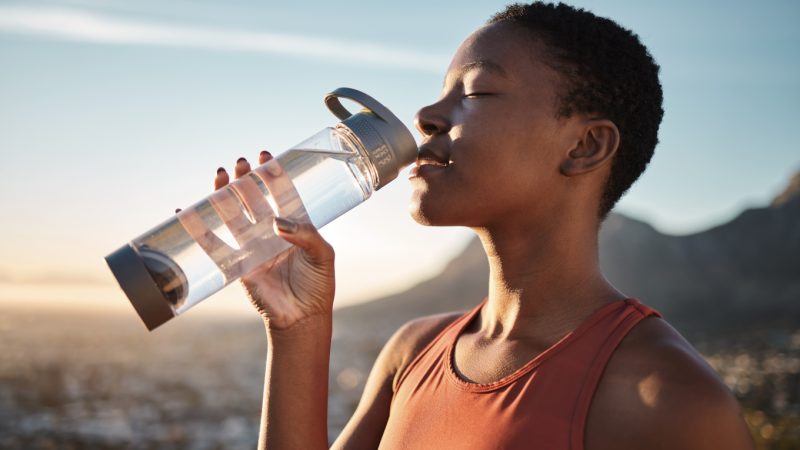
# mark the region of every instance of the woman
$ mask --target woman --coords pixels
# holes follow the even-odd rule
[[[510,6],[462,42],[449,67],[440,99],[417,112],[416,125],[423,136],[416,167],[411,171],[411,215],[423,225],[470,227],[480,238],[490,262],[489,295],[471,311],[422,318],[404,325],[388,342],[375,363],[358,408],[333,448],[450,448],[633,449],[666,448],[697,449],[749,449],[753,446],[735,399],[697,353],[658,313],[621,293],[605,279],[598,266],[598,228],[612,207],[642,172],[652,156],[663,111],[657,65],[635,35],[611,21],[568,6],[536,3]],[[275,219],[277,234],[298,247],[277,267],[266,267],[242,280],[249,296],[265,320],[269,347],[259,447],[282,449],[326,448],[327,393],[334,290],[334,252],[311,225]],[[251,170],[247,161],[240,158],[234,171],[237,178]],[[214,182],[218,189],[229,181],[223,169]],[[262,151],[259,164],[272,157]]]

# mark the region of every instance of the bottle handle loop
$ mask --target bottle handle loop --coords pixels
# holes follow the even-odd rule
[[[338,118],[343,121],[349,118],[353,115],[341,104],[339,98],[346,98],[355,101],[371,111],[385,122],[390,122],[394,116],[387,108],[370,96],[360,91],[349,88],[341,87],[325,95],[325,103],[329,110]]]

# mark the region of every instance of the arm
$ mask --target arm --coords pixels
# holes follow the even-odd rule
[[[287,330],[272,330],[267,327],[268,345],[261,424],[258,449],[327,449],[327,421],[328,377],[331,337],[331,317],[311,317]]]
[[[328,377],[332,324],[332,307],[334,292],[334,251],[321,237],[311,224],[279,224],[275,226],[282,237],[296,246],[287,256],[276,265],[260,269],[242,279],[251,300],[262,313],[267,331],[268,349],[259,448],[312,450],[327,448],[327,409]]]
[[[311,224],[278,225],[280,235],[297,246],[279,265],[262,268],[242,279],[248,294],[264,318],[268,341],[268,348],[259,448],[312,450],[327,448],[327,409],[328,375],[331,340],[333,289],[333,250],[320,236]]]
[[[268,343],[264,396],[258,448],[311,450],[327,448],[327,407],[328,365],[330,356],[332,307],[335,289],[334,272],[334,251],[310,223],[298,223],[276,218],[273,225],[276,235],[294,245],[292,249],[242,278],[242,282],[251,301],[265,321]],[[250,164],[241,157],[235,168],[236,179],[250,172]],[[223,188],[229,180],[225,169],[219,169],[215,181],[215,189]],[[272,157],[263,151],[258,161],[263,164]]]
[[[625,339],[609,361],[590,408],[585,435],[586,450],[682,449],[691,450],[754,450],[754,444],[735,398],[704,359],[673,329],[661,319],[650,318],[637,325]]]
[[[658,375],[640,381],[640,396],[646,409],[649,394],[651,399],[653,414],[642,413],[651,420],[643,428],[651,430],[650,443],[666,449],[707,450],[723,449],[732,450],[754,450],[755,446],[736,398],[718,379],[716,375],[696,366],[690,368],[687,355],[680,350],[673,350],[673,355],[665,355],[666,361],[674,364],[672,371],[663,371],[661,391],[653,395],[648,392],[648,384],[655,385]],[[697,361],[698,365],[706,363]]]
[[[712,450],[717,449],[740,450],[754,450],[755,446],[741,411],[738,401],[713,370],[705,361],[688,343],[679,341],[663,346],[655,355],[664,366],[657,375],[651,375],[640,382],[639,395],[646,406],[649,394],[655,421],[649,424],[655,439],[665,448],[681,448],[689,450]],[[655,389],[661,391],[652,396],[648,391],[658,377],[662,378],[662,387]]]
[[[394,388],[399,377],[422,349],[451,322],[461,315],[461,313],[448,313],[416,319],[405,324],[390,338],[378,356],[367,380],[362,397],[354,414],[331,448],[337,450],[378,448],[390,414],[391,403],[394,393]]]

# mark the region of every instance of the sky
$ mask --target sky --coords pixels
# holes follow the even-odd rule
[[[460,42],[508,2],[495,1],[309,2],[102,0],[0,1],[0,198],[0,306],[50,305],[55,307],[130,308],[102,260],[105,255],[209,193],[217,166],[231,167],[240,155],[254,160],[263,148],[277,154],[336,121],[323,105],[323,94],[343,85],[363,90],[385,104],[412,129],[415,110],[436,100],[448,62]],[[666,111],[656,152],[648,170],[620,202],[617,211],[648,222],[666,234],[690,234],[730,220],[746,208],[765,206],[800,168],[800,152],[794,134],[800,100],[800,3],[791,1],[672,1],[573,1],[636,32],[660,64]],[[345,305],[401,290],[436,274],[472,237],[469,229],[420,227],[407,215],[410,188],[404,174],[368,201],[321,230],[337,251],[337,306]],[[250,307],[236,284],[195,309],[242,311]]]

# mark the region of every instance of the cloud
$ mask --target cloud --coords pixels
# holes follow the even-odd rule
[[[245,31],[230,29],[170,24],[149,23],[71,9],[18,7],[2,6],[0,10],[0,32],[32,35],[54,39],[103,44],[124,45],[148,45],[152,46],[263,53],[299,57],[309,59],[335,61],[370,66],[443,74],[449,58],[445,56],[391,46],[327,37],[313,37],[291,34]]]

